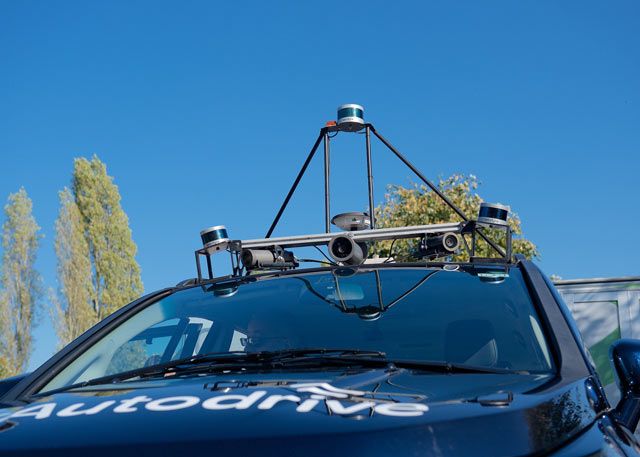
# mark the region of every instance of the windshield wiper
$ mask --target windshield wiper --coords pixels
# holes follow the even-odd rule
[[[169,372],[173,368],[180,365],[192,363],[199,363],[200,359],[214,357],[214,353],[205,355],[199,355],[178,359],[163,363],[143,367],[135,369],[107,375],[55,389],[43,392],[48,395],[59,392],[96,385],[116,383],[126,381],[130,379],[144,376],[163,375]],[[237,361],[245,358],[248,353],[238,352],[226,352],[215,354],[215,356],[228,361]]]
[[[445,373],[446,374],[530,374],[530,372],[525,370],[517,370],[469,365],[457,363],[434,361],[412,360],[400,360],[392,360],[393,364],[398,367],[411,369]]]
[[[298,348],[272,351],[248,352],[230,352],[203,354],[96,378],[45,392],[48,395],[59,392],[92,386],[118,383],[138,379],[163,378],[176,375],[237,369],[262,369],[303,368],[341,365],[352,366],[369,366],[393,368],[405,368],[414,370],[448,374],[529,374],[529,372],[487,367],[472,366],[463,364],[435,361],[389,359],[384,352],[371,350],[316,348]]]
[[[371,350],[316,348],[298,348],[272,351],[249,352],[242,360],[232,361],[204,355],[193,362],[177,365],[170,371],[181,374],[208,371],[217,371],[236,368],[269,368],[274,369],[279,368],[311,366],[315,367],[332,364],[333,361],[345,364],[389,365],[385,352]]]
[[[289,357],[283,356],[276,360],[278,366],[286,367],[301,366],[319,366],[333,364],[362,365],[395,368],[404,368],[413,370],[449,374],[531,374],[527,371],[519,370],[521,371],[498,368],[477,366],[455,363],[435,361],[412,360],[400,359],[389,359],[382,353],[374,353],[376,357],[368,357],[366,351],[353,354],[345,353],[332,354],[328,353],[324,354],[320,353],[316,354],[311,353],[307,354],[303,357],[297,357],[293,356]]]
[[[385,360],[385,352],[351,349],[309,348],[299,348],[270,351],[246,352],[227,352],[202,354],[104,376],[44,392],[48,395],[59,392],[91,386],[118,383],[138,378],[149,378],[171,376],[179,373],[229,369],[241,367],[254,368],[258,367],[272,366],[277,363],[281,364],[286,359],[299,359],[309,357],[341,357],[355,359],[360,357],[367,358],[380,357],[375,360]]]
[[[184,363],[176,363],[170,368],[161,373],[155,372],[138,375],[145,378],[178,374],[182,374],[233,369],[239,367],[248,369],[255,368],[270,368],[274,369],[291,368],[305,368],[341,365],[352,366],[365,366],[384,367],[394,369],[403,368],[434,373],[455,374],[529,374],[529,372],[490,367],[475,366],[456,363],[437,361],[394,359],[387,358],[386,353],[379,351],[350,349],[306,348],[244,353],[239,353],[234,357],[230,357],[226,354],[204,355],[195,357]]]

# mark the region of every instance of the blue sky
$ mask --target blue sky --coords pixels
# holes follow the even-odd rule
[[[145,290],[150,291],[194,275],[193,250],[199,245],[199,229],[225,223],[234,238],[262,237],[318,132],[340,103],[356,102],[365,106],[365,117],[431,179],[459,172],[476,174],[483,184],[479,192],[486,200],[507,203],[521,216],[526,236],[539,245],[543,270],[566,278],[637,275],[640,250],[635,229],[640,223],[638,176],[640,169],[640,33],[637,26],[640,4],[634,1],[516,2],[208,2],[128,1],[88,2],[0,1],[0,200],[24,185],[34,202],[34,213],[45,235],[37,264],[47,286],[56,288],[53,225],[58,209],[57,192],[69,183],[73,157],[98,154],[118,183],[137,245]],[[362,138],[345,136],[333,144],[333,212],[365,209],[367,202]],[[281,223],[279,235],[323,230],[321,163],[316,160]],[[373,160],[377,203],[382,200],[386,183],[407,184],[416,179],[379,143],[373,143]],[[57,343],[45,308],[37,332],[32,368],[51,355]]]

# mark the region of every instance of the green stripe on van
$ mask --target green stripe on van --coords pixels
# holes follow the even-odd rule
[[[589,348],[591,354],[596,366],[596,370],[604,386],[611,384],[615,381],[613,370],[609,358],[609,348],[613,342],[621,338],[621,333],[619,327],[618,327],[607,336]]]

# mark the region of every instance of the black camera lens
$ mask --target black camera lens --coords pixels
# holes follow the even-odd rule
[[[448,248],[455,248],[457,244],[457,240],[456,240],[455,236],[447,236],[445,239],[445,246]]]
[[[332,252],[334,256],[340,258],[345,258],[351,253],[352,247],[351,241],[346,238],[339,238],[335,240],[332,246]]]

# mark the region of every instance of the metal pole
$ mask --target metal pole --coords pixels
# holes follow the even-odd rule
[[[295,191],[310,162],[314,155],[324,135],[326,134],[327,130],[326,128],[322,128],[318,137],[307,158],[304,163],[295,180],[284,201],[279,210],[266,235],[265,238],[269,238],[273,232],[291,197]]]
[[[213,279],[213,271],[211,259],[210,253],[205,255],[206,259],[207,267],[209,278],[209,279]]]
[[[330,154],[329,145],[330,139],[326,131],[323,136],[324,138],[324,175],[325,219],[325,232],[328,233],[330,232],[330,183],[329,179],[330,169]]]
[[[366,147],[367,161],[368,183],[369,212],[370,219],[371,223],[371,229],[375,229],[374,201],[373,190],[373,182],[372,165],[371,154],[370,131],[370,126],[367,124],[365,134],[366,132]]]
[[[202,278],[200,261],[199,254],[197,250],[195,253],[195,258],[197,267],[198,283],[202,282]]]
[[[432,183],[416,168],[395,148],[383,137],[380,135],[372,125],[368,124],[372,132],[409,168],[433,191],[465,221],[469,220],[462,210],[458,207]],[[477,230],[478,234],[494,249],[502,256],[506,256],[506,253],[483,233],[478,227]]]
[[[237,268],[235,260],[237,254],[232,251],[229,251],[230,256],[230,260],[232,268],[233,274],[235,277],[237,274]]]

